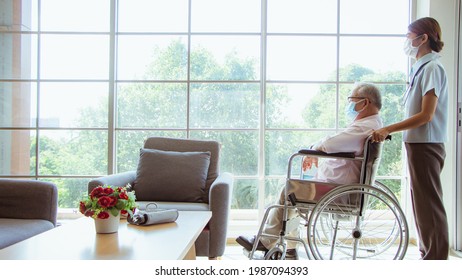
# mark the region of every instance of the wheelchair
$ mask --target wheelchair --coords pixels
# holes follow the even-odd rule
[[[374,180],[380,161],[383,143],[372,142],[370,136],[365,140],[363,156],[357,157],[352,153],[341,153],[329,154],[314,150],[301,150],[291,156],[289,160],[287,176],[284,191],[284,205],[271,205],[266,210],[252,249],[248,254],[249,259],[262,259],[256,255],[257,245],[262,237],[274,239],[277,243],[264,254],[263,258],[267,260],[285,260],[287,255],[287,241],[302,245],[308,259],[325,260],[361,259],[396,260],[403,259],[407,250],[409,239],[408,223],[397,199],[387,186]],[[360,161],[361,170],[359,183],[343,185],[303,179],[292,175],[294,160],[302,158],[306,156]],[[265,224],[271,211],[275,211],[282,208],[282,225],[279,235],[268,234],[263,232]],[[293,187],[300,188],[309,193],[308,198],[298,199],[294,194],[289,192]],[[287,234],[296,228],[306,227],[306,235],[290,236]]]

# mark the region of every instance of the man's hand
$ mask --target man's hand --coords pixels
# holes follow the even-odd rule
[[[305,171],[311,169],[313,166],[314,165],[317,169],[318,165],[318,158],[316,157],[304,157],[303,160],[302,167],[303,171]]]

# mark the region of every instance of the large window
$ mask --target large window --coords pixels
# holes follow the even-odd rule
[[[325,135],[339,131],[347,125],[343,112],[348,94],[357,81],[375,82],[382,90],[384,102],[382,116],[386,125],[402,118],[401,96],[405,87],[408,62],[401,50],[409,18],[409,1],[397,0],[140,0],[9,0],[0,2],[0,177],[29,178],[52,181],[59,186],[59,207],[74,209],[89,179],[97,176],[136,169],[139,151],[145,138],[152,135],[217,140],[222,143],[221,170],[233,173],[235,180],[232,208],[235,213],[241,211],[255,212],[274,202],[284,181],[288,156]],[[381,179],[399,195],[403,181],[401,139],[398,133],[391,143],[387,143],[379,173]]]

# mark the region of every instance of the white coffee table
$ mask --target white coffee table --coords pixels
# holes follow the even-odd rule
[[[0,259],[49,260],[84,260],[105,259],[116,260],[120,259],[159,260],[195,259],[195,248],[194,244],[199,235],[207,224],[211,217],[211,211],[180,211],[176,222],[147,226],[136,226],[128,224],[126,220],[122,219],[117,233],[109,234],[96,234],[93,219],[84,217],[38,235],[0,250]]]

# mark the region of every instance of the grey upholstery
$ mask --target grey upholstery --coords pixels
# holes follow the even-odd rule
[[[165,151],[154,149],[141,149],[140,154],[135,183],[137,196],[144,200],[176,201],[179,202],[201,202],[208,201],[206,194],[206,184],[210,162],[210,152],[185,152]]]
[[[232,191],[233,179],[230,173],[220,173],[219,168],[219,164],[220,144],[215,141],[211,141],[184,139],[156,137],[152,137],[145,140],[144,148],[166,151],[183,152],[210,152],[210,162],[205,187],[205,195],[203,201],[199,202],[179,202],[172,198],[172,201],[158,201],[154,200],[160,208],[175,208],[179,210],[185,210],[194,211],[207,210],[212,211],[212,218],[207,226],[196,241],[195,246],[197,256],[206,256],[210,258],[215,258],[223,255],[226,243],[226,236],[230,204],[230,198]],[[123,186],[129,183],[133,186],[137,197],[137,201],[141,208],[151,201],[143,198],[136,193],[136,170],[127,172],[100,177],[90,181],[88,185],[89,191],[99,185]]]
[[[55,227],[57,222],[58,194],[57,188],[53,183],[30,180],[26,180],[0,179],[0,249],[18,242]]]

